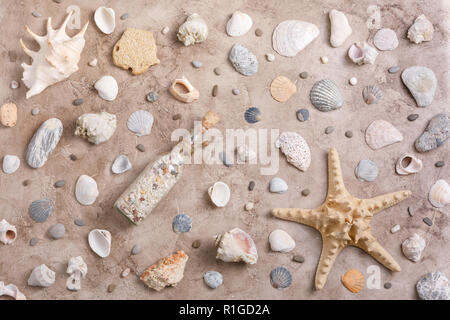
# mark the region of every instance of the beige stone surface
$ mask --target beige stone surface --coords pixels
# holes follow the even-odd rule
[[[436,211],[426,199],[429,188],[438,179],[449,179],[450,143],[426,154],[416,154],[413,144],[432,116],[443,111],[448,111],[449,69],[449,1],[297,1],[242,1],[107,1],[116,12],[116,30],[110,35],[101,34],[93,20],[93,12],[105,1],[25,1],[3,0],[0,7],[2,34],[0,38],[0,58],[2,69],[0,80],[0,104],[14,102],[18,107],[18,122],[14,128],[0,127],[0,157],[13,153],[21,158],[22,166],[11,176],[0,172],[0,215],[18,228],[18,239],[10,246],[0,245],[0,281],[16,284],[29,299],[410,299],[416,298],[415,283],[425,273],[439,270],[450,276],[450,225],[447,206]],[[308,171],[301,173],[280,154],[280,169],[276,175],[288,181],[290,191],[281,195],[268,193],[268,184],[272,176],[260,176],[258,165],[235,165],[229,168],[222,165],[192,165],[186,168],[182,180],[139,227],[132,225],[112,208],[114,201],[148,163],[171,148],[170,136],[173,130],[180,127],[189,129],[210,108],[220,114],[219,128],[277,128],[300,133],[311,146],[312,162]],[[314,208],[324,201],[327,190],[327,153],[330,147],[338,148],[346,187],[353,196],[366,198],[402,189],[412,189],[412,197],[382,212],[371,221],[372,233],[401,266],[402,272],[392,273],[358,248],[347,248],[339,255],[323,289],[314,291],[314,277],[321,249],[320,234],[312,228],[272,217],[269,210],[276,207]],[[64,19],[67,6],[77,4],[81,9],[81,25],[89,18],[90,23],[78,70],[66,81],[56,84],[30,100],[25,99],[26,88],[20,80],[22,74],[21,61],[31,62],[19,46],[20,36],[33,50],[38,48],[25,30],[25,23],[38,34],[45,34],[45,17],[52,16],[54,28]],[[111,49],[127,27],[153,30],[161,62],[138,77],[113,65]],[[375,65],[356,66],[347,59],[346,52],[352,42],[367,40],[371,43],[374,33],[366,29],[367,7],[375,2],[381,6],[382,26],[396,30],[400,46],[392,52],[380,52]],[[271,47],[272,29],[285,19],[299,19],[316,23],[321,35],[295,58],[276,57],[274,62],[265,61],[265,53],[275,53]],[[252,235],[258,249],[259,259],[256,265],[226,263],[216,260],[213,236],[238,227]],[[148,288],[138,278],[145,268],[177,250],[184,250],[189,256],[184,278],[177,287],[156,292]],[[390,66],[399,65],[403,68],[419,64],[434,70],[439,83],[434,102],[428,108],[418,108],[397,74],[386,73]],[[34,170],[25,163],[27,142],[41,123],[51,117],[60,118],[64,125],[63,137],[44,167]],[[77,117],[86,112],[104,111],[118,115],[118,129],[109,142],[99,145],[91,145],[73,134]],[[317,111],[309,102],[309,91],[314,82],[325,78],[335,80],[346,102],[341,110],[326,113]],[[403,142],[375,151],[371,150],[364,141],[364,130],[375,119],[389,120],[405,135]],[[208,40],[186,48],[176,38],[176,31],[188,14],[198,12],[210,26]],[[368,278],[367,268],[373,265],[380,267],[381,289],[366,288],[356,295],[341,286],[340,277],[350,268],[358,269]],[[226,58],[233,43],[240,43],[248,47],[259,59],[259,72],[251,78],[237,73]],[[330,47],[328,12],[334,8],[345,12],[354,32],[340,49]],[[75,180],[84,173],[96,178],[101,193],[94,205],[85,207],[77,203],[74,196]],[[89,267],[80,292],[70,292],[65,288],[67,263],[70,257],[82,255]],[[127,117],[137,109],[148,109],[156,119],[151,135],[138,138],[126,129]],[[168,91],[171,82],[184,74],[200,92],[200,100],[189,105],[176,101]],[[434,40],[418,45],[410,43],[406,36],[409,27],[422,12],[434,24]],[[108,229],[112,235],[112,254],[103,260],[88,248],[87,234],[93,228]],[[236,9],[252,16],[255,25],[246,35],[236,38],[228,37],[225,32],[226,21]],[[271,81],[281,74],[297,82],[297,92],[284,104],[271,99],[269,88]],[[427,243],[422,260],[415,264],[401,254],[401,242],[415,232],[423,236]],[[396,159],[405,152],[413,152],[424,162],[424,169],[418,174],[401,177],[395,174]],[[43,289],[27,286],[27,280],[33,268],[43,263],[56,272],[56,282],[51,288]],[[31,201],[48,196],[57,207],[46,223],[34,223],[27,214]],[[287,231],[298,244],[291,253],[269,252],[268,237],[271,231],[278,228]],[[101,100],[92,84],[103,75],[113,75],[119,83],[119,95],[113,103]],[[215,208],[208,199],[207,188],[220,179],[231,187],[231,201],[225,208]],[[354,175],[354,169],[362,158],[377,162],[381,174],[373,183],[359,182]],[[283,291],[270,287],[269,272],[279,265],[286,266],[293,274],[293,286]],[[367,84],[376,84],[385,92],[381,104],[368,106],[362,101],[361,89]],[[171,222],[179,210],[193,217],[193,228],[189,233],[178,235],[172,231]],[[111,172],[111,163],[119,153],[127,154],[134,168],[120,176]],[[202,274],[209,270],[217,270],[224,275],[224,285],[213,291],[203,284]],[[247,106],[258,106],[263,114],[263,120],[254,125],[246,124],[243,115]],[[64,223],[67,231],[62,239],[52,241],[47,231],[54,223]],[[310,110],[310,120],[301,124],[294,114],[301,106]],[[151,89],[159,92],[159,100],[151,105],[144,97]],[[291,261],[293,254],[302,254],[306,260],[302,265]],[[247,201],[255,202],[255,209],[247,213],[243,208]],[[126,266],[134,270],[126,279],[119,278]],[[137,243],[143,248],[140,254],[132,256],[131,249]],[[189,62],[195,59],[204,63],[202,68],[194,69]],[[66,179],[66,187],[56,189],[53,185],[60,179]],[[324,129],[331,124],[337,128],[331,135],[324,135]],[[87,226],[79,227],[72,222],[77,218],[84,218]],[[73,106],[71,101],[82,96],[85,102],[80,106]],[[28,245],[32,236],[41,239],[35,248]],[[20,89],[10,90],[11,79],[20,82]],[[411,123],[405,118],[413,112],[421,116]],[[309,71],[310,77],[304,81],[297,76],[302,71]],[[134,146],[141,142],[148,150],[141,154]],[[446,159],[446,167],[434,168],[434,162]],[[247,186],[250,180],[256,180],[255,190],[249,193]],[[399,223],[403,229],[392,235],[389,229]],[[214,98],[210,94],[215,84],[219,85],[219,95]],[[201,238],[201,248],[192,249],[191,242]],[[426,226],[422,220],[426,216],[433,220],[433,227]],[[350,86],[347,81],[353,76],[358,78],[357,86]],[[414,207],[416,214],[412,219],[407,212],[408,205]],[[308,197],[302,197],[300,193],[306,187],[312,191]],[[182,112],[183,120],[173,121],[172,115]],[[96,68],[87,65],[94,57],[99,60]],[[352,130],[354,135],[350,140],[343,135],[346,130]],[[118,285],[113,293],[106,292],[109,284]],[[263,37],[253,35],[256,28],[263,29]],[[388,280],[393,286],[388,291],[381,286]],[[330,57],[327,64],[320,64],[320,56]],[[214,74],[213,69],[218,66],[223,70],[220,76]],[[165,25],[171,28],[166,36],[160,32]],[[241,94],[237,96],[231,94],[232,88],[239,88]],[[36,116],[31,115],[33,107],[42,111]],[[31,11],[38,11],[43,17],[34,18]],[[127,20],[118,19],[125,12],[130,13]],[[30,179],[32,183],[25,188],[21,182]],[[73,153],[79,158],[74,162],[68,158]]]

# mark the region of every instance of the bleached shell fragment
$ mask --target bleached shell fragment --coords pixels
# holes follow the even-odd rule
[[[409,153],[405,153],[397,160],[396,167],[396,172],[401,175],[406,175],[419,172],[422,168],[423,166],[422,161],[413,155]]]
[[[19,168],[20,164],[20,160],[17,156],[13,155],[5,155],[3,159],[2,168],[4,173],[8,174],[12,174],[13,173]]]
[[[331,27],[330,40],[330,44],[334,47],[338,47],[342,45],[348,37],[352,34],[352,30],[344,13],[340,11],[334,9],[329,12],[329,16]]]
[[[414,262],[418,262],[420,260],[421,256],[422,253],[426,246],[426,242],[425,241],[421,236],[416,233],[415,232],[412,236],[405,240],[402,244],[402,251],[405,256],[406,257],[410,260]]]
[[[312,104],[319,110],[323,112],[327,112],[341,108],[343,105],[343,98],[337,86],[334,81],[328,79],[324,79],[316,82],[313,86],[310,92],[310,99]]]
[[[252,160],[256,159],[257,155],[255,151],[254,151],[246,144],[240,146],[236,148],[237,156],[238,160],[243,163],[252,161]]]
[[[124,155],[120,155],[114,160],[111,170],[112,168],[112,172],[116,174],[120,174],[125,172],[131,169],[132,167],[131,163],[128,157]]]
[[[417,106],[421,107],[425,107],[431,104],[434,98],[435,93],[437,86],[437,79],[433,71],[427,67],[419,66],[412,66],[404,70],[401,75],[402,80],[405,85],[409,90],[416,102]]]
[[[282,56],[292,57],[302,50],[319,36],[320,32],[316,25],[306,22],[298,20],[286,20],[277,25],[273,33],[272,42],[273,49]]]
[[[142,136],[149,135],[153,126],[154,118],[151,113],[145,110],[136,110],[138,111],[133,112],[128,119],[127,124],[128,129],[134,133],[138,136]]]
[[[90,205],[94,203],[96,199],[99,194],[96,181],[88,175],[81,175],[78,179],[76,184],[75,191],[76,198],[79,203],[83,205]]]
[[[206,40],[208,35],[208,28],[205,21],[196,13],[190,15],[186,20],[179,28],[177,35],[179,41],[183,42],[184,45],[187,46],[202,42]]]
[[[381,27],[381,11],[379,6],[377,5],[369,5],[367,8],[366,12],[368,15],[368,17],[366,21],[366,25],[369,30],[380,29]]]
[[[73,257],[69,259],[68,266],[66,272],[70,275],[66,282],[66,287],[68,290],[75,291],[79,291],[81,288],[81,279],[85,277],[87,273],[87,266],[82,257],[80,256],[76,256],[78,257]]]
[[[425,300],[450,300],[450,284],[448,279],[444,273],[438,271],[436,272],[431,272],[426,274],[418,281],[416,285],[416,289],[420,299]]]
[[[361,181],[365,181],[369,182],[373,181],[377,178],[379,170],[375,163],[373,161],[364,159],[360,161],[358,165],[355,169],[355,174],[357,178]]]
[[[105,230],[97,229],[93,229],[95,230],[91,230],[88,236],[88,242],[90,247],[94,253],[103,258],[108,257],[110,253],[111,247],[111,234],[109,231]]]
[[[32,273],[28,279],[28,285],[31,286],[50,287],[55,281],[55,272],[48,268],[45,264],[41,264],[33,269]]]
[[[362,42],[358,42],[351,45],[348,51],[348,56],[351,60],[353,62],[359,65],[368,64],[374,64],[375,61],[378,55],[378,53],[376,49],[365,42],[361,43]]]
[[[398,232],[401,228],[402,227],[398,224],[394,225],[390,230],[390,232],[394,234],[394,233]]]
[[[76,125],[76,129],[74,133],[76,135],[86,139],[91,143],[96,144],[96,145],[107,141],[111,138],[115,131],[117,126],[117,119],[115,115],[105,112],[99,113],[87,113],[80,116],[77,120]]]
[[[239,44],[234,44],[229,54],[229,59],[231,63],[235,69],[237,71],[243,75],[247,76],[251,76],[258,72],[258,61],[256,57],[253,53],[249,51],[249,49]]]
[[[275,229],[277,230],[272,231],[269,236],[269,240],[270,246],[272,251],[281,252],[285,252],[283,253],[289,252],[294,249],[296,244],[295,243],[294,239],[286,232],[285,231],[280,229]]]
[[[241,36],[248,32],[251,28],[253,24],[253,22],[250,16],[242,12],[238,11],[236,11],[228,21],[226,27],[226,31],[229,36],[236,37]]]
[[[17,237],[17,231],[16,227],[7,222],[4,218],[0,222],[0,242],[1,242],[6,245],[12,244],[16,239]]]
[[[296,91],[297,89],[294,83],[291,82],[287,77],[283,76],[277,76],[272,82],[270,86],[270,92],[272,96],[276,101],[283,102],[287,101]]]
[[[110,34],[114,31],[115,27],[115,11],[111,8],[107,8],[102,6],[96,9],[94,15],[94,20],[96,24],[100,31],[106,34]]]
[[[370,85],[363,88],[362,95],[364,100],[366,104],[370,105],[371,104],[377,104],[382,99],[383,95],[383,94],[381,90],[378,86],[374,85]]]
[[[277,267],[271,271],[270,276],[271,283],[274,288],[279,289],[284,289],[288,287],[292,284],[292,276],[290,272],[287,268],[283,267],[279,266],[281,267]]]
[[[223,207],[229,202],[230,198],[230,190],[227,184],[223,182],[219,181],[212,186],[208,189],[208,193],[212,202],[218,207]]]
[[[17,106],[13,103],[4,103],[0,108],[0,123],[5,126],[8,127],[13,127],[16,125],[17,121]]]
[[[114,77],[110,76],[111,75],[105,75],[107,76],[102,76],[100,79],[95,82],[94,86],[97,91],[98,91],[98,95],[103,99],[109,101],[113,101],[117,97],[118,91],[118,86],[117,82]]]
[[[302,136],[295,132],[283,132],[276,141],[274,145],[278,148],[281,148],[281,150],[285,155],[288,162],[297,168],[302,171],[306,171],[309,167],[311,162],[311,154],[310,149],[306,141]]]
[[[255,244],[252,238],[244,231],[238,228],[235,228],[227,232],[222,235],[216,236],[215,244],[217,248],[217,252],[216,259],[219,259],[225,262],[240,262],[242,261],[249,264],[256,264],[258,258],[257,251]]]
[[[26,298],[24,294],[13,284],[5,285],[4,282],[0,281],[0,297],[4,295],[7,296],[9,296],[15,299],[16,300],[26,300]]]
[[[431,41],[433,37],[434,29],[432,23],[428,20],[424,14],[423,14],[416,18],[413,24],[408,30],[407,36],[410,41],[414,43],[418,44],[424,41]]]
[[[375,120],[370,124],[366,130],[365,137],[366,141],[368,145],[371,149],[376,150],[395,143],[402,141],[403,137],[400,131],[387,121],[383,120]]]
[[[429,192],[428,198],[430,202],[433,206],[437,208],[441,208],[445,206],[450,203],[450,186],[445,180],[441,179],[435,182],[431,188]]]
[[[399,43],[395,32],[391,29],[387,28],[383,28],[379,30],[378,30],[374,37],[373,42],[376,48],[383,51],[390,51],[396,49]]]
[[[33,168],[39,168],[43,166],[52,152],[53,152],[61,137],[63,132],[63,126],[60,120],[56,118],[51,118],[46,120],[34,134],[28,145],[26,159],[27,163]]]
[[[49,199],[44,198],[40,200],[36,200],[32,202],[29,208],[29,214],[32,219],[36,222],[40,222],[41,223],[46,221],[50,215],[54,210],[54,207]]]
[[[180,79],[175,79],[170,88],[169,89],[170,93],[178,100],[182,102],[187,103],[193,102],[199,99],[199,92],[184,76]]]

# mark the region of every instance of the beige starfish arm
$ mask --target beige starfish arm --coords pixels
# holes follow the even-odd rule
[[[336,148],[331,148],[328,154],[328,195],[337,195],[341,193],[346,191],[342,175],[342,171],[338,154]]]
[[[322,236],[323,243],[322,250],[319,263],[317,267],[315,279],[315,286],[318,291],[323,288],[326,282],[329,273],[331,269],[336,258],[344,246],[336,240],[328,239]]]
[[[364,239],[360,239],[357,244],[357,246],[365,251],[383,265],[392,271],[396,272],[401,271],[401,267],[399,265],[394,259],[381,245],[372,235],[370,235]]]
[[[411,195],[411,191],[407,190],[399,191],[383,195],[368,199],[364,199],[363,202],[372,213],[375,214],[382,210],[390,207],[406,199]]]
[[[307,225],[312,227],[317,228],[319,219],[315,209],[308,209],[286,208],[276,208],[272,210],[272,215],[280,219],[292,221]]]

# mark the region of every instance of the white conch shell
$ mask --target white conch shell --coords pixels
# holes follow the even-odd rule
[[[50,269],[44,264],[43,264],[34,268],[28,280],[28,285],[32,286],[49,287],[55,282],[55,272]]]
[[[227,23],[226,27],[226,31],[229,36],[236,37],[241,36],[248,32],[251,28],[253,24],[253,22],[250,16],[242,12],[238,11],[235,11],[232,16]]]
[[[404,153],[398,160],[396,164],[396,172],[401,175],[406,175],[419,172],[422,169],[423,165],[421,160],[417,158],[413,155],[408,153]]]
[[[367,128],[365,134],[365,138],[368,145],[371,149],[376,150],[395,143],[402,141],[403,137],[400,131],[393,126],[390,122],[383,120],[374,120]]]
[[[277,25],[273,33],[272,42],[273,49],[282,56],[292,57],[302,50],[315,39],[319,36],[320,32],[317,26],[311,23],[297,20],[286,20]]]
[[[109,75],[106,75],[97,80],[94,85],[95,89],[98,91],[98,95],[103,99],[109,101],[113,101],[117,97],[118,91],[118,85],[116,79]]]
[[[102,7],[96,8],[94,16],[94,20],[97,26],[100,30],[101,31],[106,34],[110,34],[114,31],[115,27],[115,13],[113,9],[111,8]]]
[[[287,161],[291,164],[297,168],[302,171],[306,171],[309,167],[311,162],[311,154],[310,149],[306,141],[302,136],[295,132],[283,132],[276,141],[274,145],[278,148],[281,148],[282,153],[285,154]]]
[[[47,21],[47,35],[43,36],[39,36],[32,32],[28,26],[26,26],[27,31],[38,43],[40,47],[39,51],[33,51],[27,48],[20,38],[20,44],[27,55],[31,57],[33,61],[31,65],[24,63],[21,64],[24,70],[22,80],[29,89],[26,94],[27,99],[40,93],[49,86],[67,78],[73,73],[78,70],[78,63],[80,59],[80,55],[84,47],[85,43],[84,35],[88,25],[88,21],[77,35],[71,38],[66,34],[65,30],[66,26],[74,11],[70,11],[60,28],[56,30],[52,29],[50,16]]]
[[[110,232],[106,230],[95,229],[89,232],[88,241],[91,248],[96,254],[103,258],[109,256],[111,247],[111,234]]]
[[[3,159],[3,163],[2,166],[3,172],[7,174],[11,174],[13,173],[19,168],[20,164],[20,160],[17,156],[13,155],[5,155]]]
[[[355,43],[349,48],[348,52],[348,56],[352,61],[353,62],[359,65],[368,64],[374,64],[375,60],[378,55],[378,53],[376,49],[365,42],[362,43],[358,42],[360,43]]]
[[[352,30],[344,13],[334,9],[329,12],[329,17],[331,26],[330,43],[333,47],[338,47],[342,45],[348,37],[352,34]]]
[[[204,20],[196,13],[190,15],[186,20],[180,27],[177,34],[178,39],[186,46],[192,45],[198,43],[205,41],[208,35],[208,28]]]
[[[91,177],[87,175],[81,175],[78,179],[76,184],[75,191],[76,198],[79,203],[83,205],[90,205],[94,203],[96,199],[99,194],[96,181]]]
[[[414,262],[418,262],[420,260],[421,256],[422,253],[426,246],[426,243],[424,239],[419,235],[415,233],[411,236],[411,237],[405,240],[402,244],[402,251],[405,256],[409,259]]]
[[[78,256],[79,257],[74,257],[70,258],[66,272],[70,275],[66,282],[66,287],[68,290],[75,291],[79,291],[81,288],[81,279],[85,277],[87,273],[87,266],[82,257]]]
[[[0,280],[0,296],[7,295],[5,296],[9,296],[15,299],[16,300],[26,300],[26,299],[25,295],[21,292],[20,291],[15,285],[11,284],[5,286],[4,282],[1,282]]]
[[[436,181],[434,185],[430,189],[428,198],[430,202],[433,206],[437,208],[441,208],[445,206],[450,203],[450,187],[446,181],[442,179]]]
[[[175,79],[170,88],[169,89],[170,93],[178,100],[182,102],[189,103],[198,100],[200,95],[198,90],[183,76],[181,79]]]
[[[5,244],[7,245],[11,244],[16,240],[17,236],[17,232],[16,227],[10,224],[4,219],[3,218],[0,222],[0,241]]]
[[[230,190],[227,184],[223,182],[219,181],[220,182],[213,183],[215,184],[208,189],[208,193],[210,197],[212,202],[218,207],[223,207],[229,202],[230,198]]]
[[[238,262],[242,261],[249,264],[256,264],[258,257],[257,250],[254,242],[250,235],[244,231],[238,228],[235,228],[227,232],[222,235],[216,236],[215,244],[217,248],[217,252],[216,259],[219,259],[225,262]]]

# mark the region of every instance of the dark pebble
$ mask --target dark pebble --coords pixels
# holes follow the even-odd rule
[[[389,73],[395,73],[399,71],[400,70],[400,66],[392,66],[394,67],[390,67],[388,70]]]
[[[77,106],[82,104],[84,101],[82,98],[77,98],[79,99],[75,99],[73,102],[73,105]]]
[[[192,247],[196,249],[200,247],[201,243],[201,241],[199,240],[195,240],[194,242],[193,240]]]
[[[435,167],[443,167],[445,164],[445,162],[443,161],[438,161],[435,163]]]
[[[407,210],[408,210],[409,215],[412,217],[414,216],[414,208],[409,206]]]
[[[171,118],[174,120],[180,120],[182,118],[182,114],[180,113],[176,114]]]
[[[254,181],[250,181],[248,186],[248,190],[251,191],[253,190],[255,186],[255,182]]]
[[[56,188],[60,188],[64,186],[65,184],[65,180],[60,180],[56,182],[55,185]]]
[[[65,0],[55,0],[53,1],[59,4],[63,2]]]
[[[302,190],[301,194],[306,197],[307,196],[310,194],[310,190],[309,189],[306,189]]]
[[[255,35],[259,37],[261,37],[263,35],[263,31],[261,29],[257,28],[255,31]]]
[[[325,129],[325,134],[330,134],[334,131],[334,127],[332,126],[330,126]]]
[[[387,282],[384,284],[384,288],[386,289],[390,289],[392,286],[393,285],[389,282]]]
[[[33,17],[41,17],[41,14],[37,13],[39,12],[34,11],[31,13]]]
[[[82,227],[80,226],[85,226],[85,221],[82,219],[77,219],[75,220],[74,221],[75,225]]]
[[[155,92],[152,91],[148,93],[146,97],[147,101],[152,103],[158,100],[158,94]]]
[[[22,183],[23,186],[27,186],[32,183],[31,182],[30,180],[24,180]]]
[[[351,131],[347,131],[346,130],[345,135],[347,138],[352,138],[353,137],[353,133]]]
[[[212,92],[212,96],[215,97],[217,96],[218,92],[218,85],[214,85]]]
[[[17,53],[14,51],[8,51],[9,61],[11,62],[15,62],[17,58]]]
[[[297,119],[302,122],[307,121],[309,118],[309,111],[306,109],[299,109],[296,113]]]
[[[76,155],[72,154],[69,156],[70,160],[75,161],[78,159]]]
[[[30,242],[30,246],[34,246],[37,245],[38,241],[39,243],[39,239],[35,237],[31,238]]]
[[[145,152],[145,147],[141,144],[139,144],[135,147],[141,152]]]
[[[296,256],[293,256],[292,260],[299,263],[304,263],[305,261],[304,257],[299,255],[294,255]]]
[[[120,19],[122,20],[126,20],[129,16],[129,15],[130,14],[126,13],[122,15],[121,15]]]
[[[432,220],[429,218],[427,217],[423,219],[424,223],[428,225],[428,226],[432,226],[433,224]]]
[[[215,69],[213,70],[216,75],[221,75],[222,72],[220,68],[219,67],[215,67],[217,68],[213,68]]]
[[[111,293],[115,290],[116,286],[115,284],[111,284],[107,287],[107,291],[110,293]]]
[[[419,115],[417,114],[411,114],[409,115],[408,115],[407,119],[410,121],[416,121],[414,120],[418,119]]]
[[[301,72],[299,75],[300,78],[303,79],[307,79],[309,75],[308,72]]]
[[[136,255],[141,252],[141,248],[140,245],[136,244],[138,245],[133,246],[132,250],[131,251],[132,254],[135,255]]]
[[[220,158],[225,166],[229,167],[232,166],[232,162],[231,164],[228,160],[225,152],[221,152],[219,155]]]

